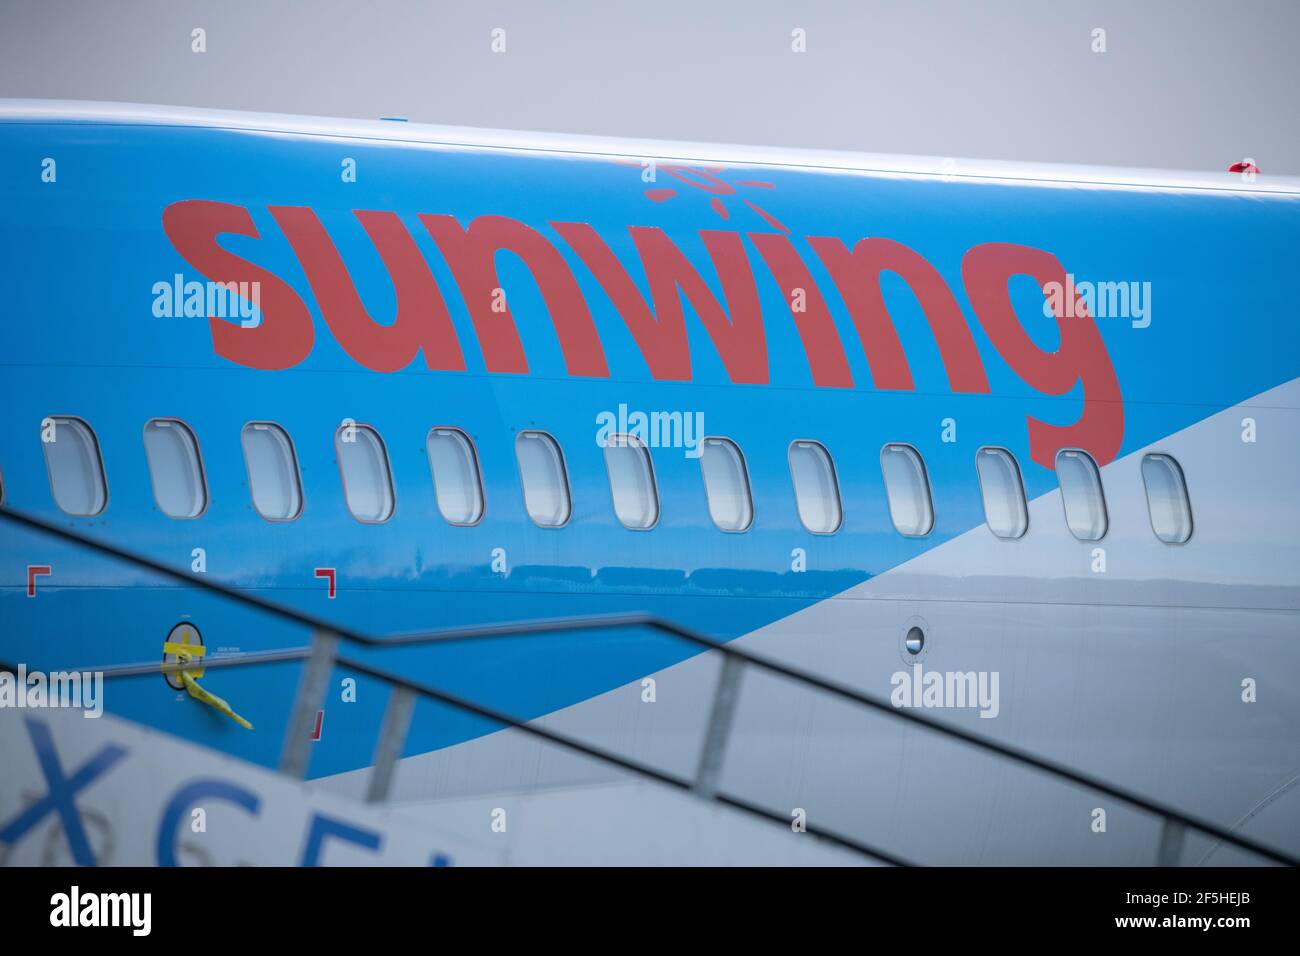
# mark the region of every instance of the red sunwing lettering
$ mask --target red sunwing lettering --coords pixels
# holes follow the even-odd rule
[[[1029,445],[1032,459],[1047,468],[1054,468],[1056,451],[1066,446],[1087,450],[1101,466],[1114,459],[1123,442],[1124,412],[1118,379],[1095,321],[1088,315],[1082,300],[1074,304],[1074,317],[1055,316],[1061,339],[1058,352],[1046,352],[1036,346],[1024,329],[1011,304],[1007,283],[1013,275],[1030,275],[1041,287],[1053,282],[1066,285],[1065,269],[1052,253],[1030,247],[1005,243],[988,243],[972,247],[964,257],[962,267],[964,286],[978,318],[997,350],[1029,386],[1052,395],[1066,394],[1081,380],[1084,394],[1083,413],[1076,423],[1059,427],[1028,417]]]
[[[741,236],[732,232],[701,230],[699,234],[720,279],[724,298],[731,311],[730,320],[706,283],[685,255],[660,228],[653,227],[631,227],[630,231],[643,263],[656,313],[661,321],[684,322],[680,292],[691,303],[719,354],[731,381],[739,383],[768,383],[769,377],[764,325],[755,282]]]
[[[546,303],[570,375],[605,377],[609,374],[603,350],[585,300],[563,257],[541,233],[516,220],[498,216],[479,216],[465,229],[450,215],[422,214],[419,218],[431,234],[452,271],[473,322],[489,372],[526,373],[529,368],[509,305],[502,311],[493,311],[499,285],[494,256],[502,250],[517,255],[528,266]]]
[[[706,230],[698,232],[722,287],[720,298],[678,245],[657,227],[628,227],[647,280],[648,298],[596,231],[585,223],[550,223],[600,283],[634,338],[654,379],[685,381],[693,376],[684,304],[697,314],[733,383],[765,383],[770,379],[765,332],[755,277],[740,233]],[[1102,465],[1113,460],[1123,443],[1124,413],[1119,382],[1098,327],[1081,302],[1057,311],[1060,347],[1052,353],[1036,347],[1011,306],[1008,283],[1016,274],[1029,276],[1041,286],[1069,283],[1061,262],[1044,250],[1006,243],[987,243],[968,250],[961,272],[974,312],[1000,355],[1029,386],[1048,395],[1065,395],[1081,382],[1084,408],[1076,423],[1061,426],[1027,418],[1031,458],[1051,469],[1060,447],[1083,447]],[[392,325],[375,322],[367,312],[336,246],[312,209],[275,205],[269,208],[304,269],[327,323],[344,350],[367,368],[387,372],[407,367],[422,352],[429,369],[463,370],[467,367],[437,281],[396,212],[354,211],[392,279],[397,307]],[[570,375],[609,376],[603,349],[581,290],[562,254],[541,233],[520,222],[500,216],[481,216],[464,228],[450,215],[419,216],[456,277],[490,372],[527,373],[528,366],[512,313],[500,305],[495,255],[509,251],[528,267],[546,304]],[[908,284],[927,319],[954,392],[987,393],[990,388],[975,340],[950,289],[930,262],[900,243],[878,237],[860,240],[851,250],[836,237],[812,237],[807,240],[830,274],[855,324],[877,389],[913,389],[915,384],[881,290],[881,273],[894,272]],[[314,331],[310,309],[284,280],[219,246],[222,234],[261,238],[247,208],[227,203],[188,199],[168,205],[161,218],[164,231],[180,255],[211,282],[260,285],[261,322],[247,327],[209,316],[215,353],[245,367],[270,370],[293,367],[312,353]],[[853,387],[852,374],[825,299],[791,241],[781,234],[748,234],[788,302],[802,288],[803,308],[790,308],[816,386]]]
[[[721,281],[724,299],[730,309],[730,317],[686,256],[661,229],[654,227],[631,227],[630,231],[644,266],[656,314],[661,322],[684,323],[681,295],[690,302],[716,348],[731,381],[739,383],[768,383],[769,377],[764,326],[755,282],[740,234],[702,229],[699,234]]]
[[[750,233],[749,237],[755,244],[780,288],[787,305],[791,305],[796,290],[804,290],[804,309],[798,312],[792,307],[791,312],[807,356],[814,384],[829,387],[853,387],[853,379],[843,346],[825,302],[806,266],[787,236],[771,233]]]
[[[389,326],[373,321],[359,297],[353,281],[334,243],[314,212],[306,207],[272,206],[269,211],[285,233],[308,278],[323,316],[341,347],[360,364],[374,371],[391,372],[407,367],[422,350],[428,369],[465,370],[466,366],[447,309],[425,259],[395,212],[354,211],[378,252],[393,283],[397,306],[394,322]]]
[[[574,250],[586,266],[595,276],[633,336],[654,380],[686,381],[691,379],[691,360],[685,325],[680,311],[665,310],[660,318],[649,306],[632,279],[614,254],[589,224],[553,222],[552,226]]]
[[[955,297],[937,270],[922,256],[901,243],[878,237],[860,240],[851,252],[839,238],[811,236],[808,240],[831,275],[857,327],[876,388],[909,390],[915,387],[902,346],[887,309],[881,287],[881,272],[894,272],[905,281],[917,299],[933,333],[953,392],[988,393],[989,387],[978,349]]]
[[[740,234],[706,230],[699,233],[719,276],[731,318],[687,258],[666,234],[656,227],[628,227],[648,280],[653,308],[649,307],[622,265],[589,225],[576,223],[552,223],[596,277],[633,334],[654,378],[685,380],[691,378],[691,363],[681,295],[691,303],[715,346],[732,382],[767,383],[768,375],[765,335],[755,282]]]
[[[311,352],[314,342],[314,326],[308,308],[290,286],[271,273],[223,249],[216,240],[220,234],[232,234],[261,239],[250,214],[243,206],[204,200],[186,200],[171,204],[163,211],[162,224],[166,235],[183,258],[210,281],[226,283],[257,282],[260,287],[261,322],[248,328],[216,317],[208,317],[216,354],[246,367],[267,370],[287,369],[303,361]]]

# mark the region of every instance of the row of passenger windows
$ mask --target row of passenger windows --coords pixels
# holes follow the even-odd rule
[[[89,425],[77,418],[47,418],[41,433],[54,500],[66,513],[82,516],[98,515],[107,504],[107,489],[97,440]],[[192,431],[177,419],[154,419],[145,424],[144,445],[158,509],[175,518],[197,518],[207,509],[207,491],[200,449]],[[272,422],[254,422],[243,426],[241,441],[253,505],[261,516],[271,521],[293,521],[303,512],[303,496],[295,450],[287,431]],[[395,512],[395,496],[387,452],[379,432],[367,425],[344,425],[336,432],[335,443],[346,504],[354,517],[365,523],[385,523]],[[438,508],[449,524],[465,526],[479,523],[485,511],[479,462],[473,444],[463,430],[437,426],[428,433],[426,444]],[[529,430],[517,434],[515,447],[526,511],[538,527],[555,528],[567,524],[572,512],[569,483],[561,447],[548,433]],[[615,515],[624,526],[637,530],[651,529],[659,519],[659,499],[649,450],[635,435],[614,435],[605,445],[604,454]],[[789,466],[800,520],[810,533],[834,534],[842,524],[843,511],[835,466],[827,449],[817,441],[797,440],[789,447]],[[753,524],[754,505],[744,456],[729,438],[704,438],[700,459],[709,512],[721,531],[744,532]],[[891,443],[882,448],[880,458],[890,516],[897,531],[908,537],[926,536],[934,527],[934,512],[927,472],[920,454],[910,445]],[[1028,508],[1020,469],[1012,453],[1003,448],[983,447],[976,454],[976,468],[988,528],[999,538],[1018,539],[1028,530]],[[1096,541],[1105,535],[1109,521],[1098,467],[1086,452],[1067,449],[1057,453],[1056,468],[1068,528],[1079,540]],[[1140,462],[1152,529],[1161,542],[1183,543],[1192,535],[1191,511],[1182,469],[1169,455],[1147,454]]]

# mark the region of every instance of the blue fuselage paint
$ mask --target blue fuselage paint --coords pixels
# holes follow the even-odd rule
[[[1082,388],[1057,396],[1036,391],[1001,355],[977,321],[963,287],[962,255],[982,242],[1014,243],[1050,251],[1078,281],[1151,283],[1151,324],[1138,328],[1126,317],[1095,320],[1124,396],[1123,455],[1300,375],[1300,345],[1287,283],[1297,258],[1298,196],[913,177],[757,165],[727,169],[728,181],[762,180],[772,187],[730,195],[724,221],[701,190],[661,177],[678,195],[650,202],[640,168],[608,157],[203,128],[0,121],[0,254],[5,276],[0,462],[5,504],[185,568],[200,547],[213,578],[378,636],[484,622],[634,610],[650,612],[730,640],[885,573],[983,522],[974,450],[988,444],[1014,452],[1031,499],[1055,488],[1055,473],[1030,459],[1026,417],[1067,425],[1081,416]],[[623,317],[550,223],[590,223],[648,295],[627,227],[661,227],[723,300],[700,231],[773,232],[746,197],[782,223],[827,301],[855,387],[816,387],[786,297],[745,239],[764,317],[768,384],[736,384],[689,304],[690,380],[655,381]],[[213,653],[303,645],[310,637],[279,622],[73,548],[7,527],[0,535],[0,656],[50,670],[153,659],[177,620],[192,620]],[[468,369],[431,372],[420,360],[395,373],[372,372],[347,355],[327,328],[302,267],[267,207],[308,206],[319,216],[375,322],[391,322],[394,285],[353,210],[399,213],[442,290]],[[215,354],[207,318],[155,317],[153,287],[176,276],[203,280],[176,251],[160,224],[170,204],[197,199],[246,207],[261,237],[224,236],[222,247],[284,279],[311,309],[316,339],[307,360],[276,372],[242,367]],[[698,650],[650,633],[613,631],[369,653],[388,667],[526,719],[547,714],[684,659]],[[491,373],[450,269],[417,215],[506,216],[537,229],[562,253],[591,311],[610,376],[570,376],[538,286],[521,262],[504,252],[495,261],[528,362],[527,375]],[[859,333],[807,236],[894,239],[926,257],[951,289],[976,340],[990,392],[955,393],[920,305],[896,276],[885,274],[882,289],[916,388],[877,390]],[[597,420],[618,408],[702,413],[707,434],[728,437],[743,450],[753,491],[755,523],[743,534],[724,534],[711,522],[698,460],[673,447],[652,449],[662,516],[651,531],[626,530],[613,513]],[[300,670],[288,664],[211,674],[208,682],[259,729],[250,733],[171,691],[161,676],[115,681],[105,699],[110,711],[270,766]],[[101,516],[68,518],[53,504],[38,432],[43,418],[76,415],[96,430],[110,494]],[[155,505],[142,439],[143,423],[158,416],[186,421],[201,445],[210,503],[200,519],[172,520]],[[295,441],[305,506],[298,521],[269,523],[252,508],[239,431],[249,421],[276,421]],[[333,435],[345,418],[373,425],[388,446],[396,499],[394,518],[377,526],[354,521],[343,499]],[[486,516],[474,527],[451,527],[438,512],[425,444],[431,426],[463,428],[481,459]],[[513,439],[521,429],[549,431],[564,449],[573,514],[562,529],[536,528],[523,507]],[[844,501],[844,524],[836,535],[812,535],[799,524],[786,453],[794,439],[816,439],[833,455]],[[362,679],[355,703],[342,707],[332,686],[313,776],[369,763],[387,693]],[[925,538],[901,537],[890,523],[878,456],[886,442],[908,442],[923,455],[931,483],[936,526]],[[420,703],[406,753],[442,748],[495,729],[479,719]],[[1060,340],[1037,285],[1021,275],[1010,286],[1018,317],[1037,348],[1052,352]],[[34,600],[25,596],[25,566],[52,565]],[[316,567],[336,568],[339,594],[330,601]],[[42,180],[43,159],[57,160],[57,180]],[[354,161],[355,182],[339,175],[345,159]]]

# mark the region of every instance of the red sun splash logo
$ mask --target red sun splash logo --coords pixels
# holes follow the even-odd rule
[[[725,166],[644,163],[628,160],[616,160],[619,164],[664,172],[683,185],[708,194],[710,207],[724,221],[730,221],[731,211],[726,203],[729,198],[737,198],[766,221],[769,225],[789,235],[790,229],[756,203],[738,194],[738,188],[769,190],[775,188],[774,183],[752,180],[738,180],[734,183],[727,182],[719,175],[726,170]],[[679,195],[679,189],[671,187],[655,187],[644,190],[646,198],[657,203],[669,201]]]

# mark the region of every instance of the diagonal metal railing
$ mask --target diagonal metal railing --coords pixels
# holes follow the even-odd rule
[[[844,684],[645,613],[610,614],[467,626],[386,637],[366,634],[103,541],[28,514],[0,506],[0,520],[77,545],[312,629],[310,646],[204,658],[203,669],[254,666],[273,662],[304,661],[304,667],[289,720],[280,762],[280,771],[303,780],[307,773],[312,723],[323,702],[329,677],[335,665],[380,680],[394,688],[380,730],[367,795],[372,802],[385,801],[408,730],[414,698],[422,696],[648,779],[788,827],[791,817],[718,789],[743,668],[752,666],[873,711],[887,715],[1079,787],[1100,793],[1162,820],[1155,865],[1176,866],[1188,832],[1200,833],[1279,865],[1300,866],[1300,859],[1216,824],[1049,759],[893,705]],[[484,705],[339,653],[343,641],[370,648],[427,646],[477,640],[523,638],[540,634],[645,627],[724,656],[695,777],[689,780]],[[808,834],[892,865],[910,865],[900,857],[841,833],[807,824]],[[168,673],[194,667],[194,663],[154,661],[89,668],[109,678]]]

